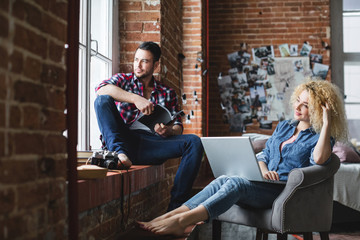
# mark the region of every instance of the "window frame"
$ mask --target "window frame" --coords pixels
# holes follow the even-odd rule
[[[117,50],[119,45],[118,40],[118,24],[116,20],[118,17],[118,3],[114,0],[107,0],[109,4],[109,12],[112,14],[107,14],[109,17],[108,21],[110,34],[108,37],[108,57],[99,52],[96,51],[96,44],[94,44],[94,39],[91,39],[91,0],[81,0],[80,8],[82,9],[82,16],[80,13],[79,30],[79,69],[78,114],[78,140],[77,151],[86,151],[94,149],[94,146],[91,146],[91,142],[90,137],[94,138],[91,134],[91,129],[98,128],[98,126],[91,126],[90,117],[91,119],[91,104],[93,104],[90,99],[91,91],[95,91],[90,84],[92,83],[91,74],[91,59],[96,58],[105,64],[109,64],[106,70],[106,77],[96,80],[99,82],[113,75],[118,65],[118,52]],[[100,140],[98,145],[95,149],[100,147]]]
[[[331,42],[333,43],[331,47],[331,64],[332,72],[331,70],[332,78],[332,82],[336,84],[344,95],[344,66],[345,62],[360,62],[360,53],[344,52],[343,45],[344,44],[343,37],[343,0],[330,0],[330,13],[331,19],[330,17],[331,33]]]

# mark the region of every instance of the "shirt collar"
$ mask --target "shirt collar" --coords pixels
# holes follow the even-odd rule
[[[153,75],[152,77],[152,81],[154,82],[154,89],[157,89],[159,87],[161,87],[157,85],[159,85],[155,79]],[[133,74],[133,81],[138,84],[139,83],[141,83],[142,84],[134,73]]]
[[[296,127],[298,125],[299,121],[297,120],[293,120],[295,119],[289,121],[289,125],[290,125],[294,127]],[[307,130],[314,134],[316,134],[316,133],[312,126],[309,126],[311,127],[305,130],[306,132]]]

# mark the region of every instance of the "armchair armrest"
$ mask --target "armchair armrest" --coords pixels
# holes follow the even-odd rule
[[[296,186],[297,188],[301,188],[310,186],[316,184],[325,180],[332,176],[336,173],[340,166],[340,161],[337,155],[333,153],[331,155],[331,160],[325,165],[315,165],[303,168],[293,169],[289,174],[288,180],[286,188],[288,188],[288,185],[292,187]]]
[[[272,209],[273,213],[272,218],[272,225],[275,231],[282,232],[289,231],[290,226],[295,225],[299,217],[308,213],[309,213],[306,217],[313,215],[312,218],[315,219],[319,218],[324,224],[324,228],[327,228],[328,221],[323,221],[324,218],[328,220],[330,217],[330,222],[331,224],[332,206],[333,182],[333,177],[340,165],[340,160],[333,152],[331,156],[331,161],[325,165],[315,165],[303,168],[293,169],[289,174],[288,181],[283,191],[274,202]],[[286,214],[287,210],[292,212],[292,216]],[[316,212],[315,216],[312,213]],[[284,226],[285,221],[287,225]]]

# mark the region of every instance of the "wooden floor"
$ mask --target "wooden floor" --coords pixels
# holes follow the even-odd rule
[[[137,227],[132,230],[125,235],[120,237],[119,240],[186,240],[189,235],[195,226],[191,226],[186,229],[184,233],[184,236],[180,237],[172,236],[168,235],[164,236],[157,235],[150,232],[142,229],[139,227]]]

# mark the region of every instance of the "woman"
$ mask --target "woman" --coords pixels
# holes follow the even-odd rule
[[[294,168],[299,168],[317,164],[326,164],[330,157],[335,140],[347,140],[346,118],[341,95],[337,87],[326,81],[312,81],[299,85],[292,94],[291,101],[294,111],[294,120],[280,122],[271,137],[267,142],[263,152],[257,156],[263,176],[267,179],[287,181],[289,172]],[[209,221],[226,211],[234,204],[240,204],[258,208],[269,208],[283,189],[283,185],[259,182],[252,182],[236,176],[221,176],[212,182],[197,194],[178,208],[159,217],[149,222],[139,222],[140,226],[145,229],[157,234],[163,234],[182,235],[186,227],[202,221]]]

